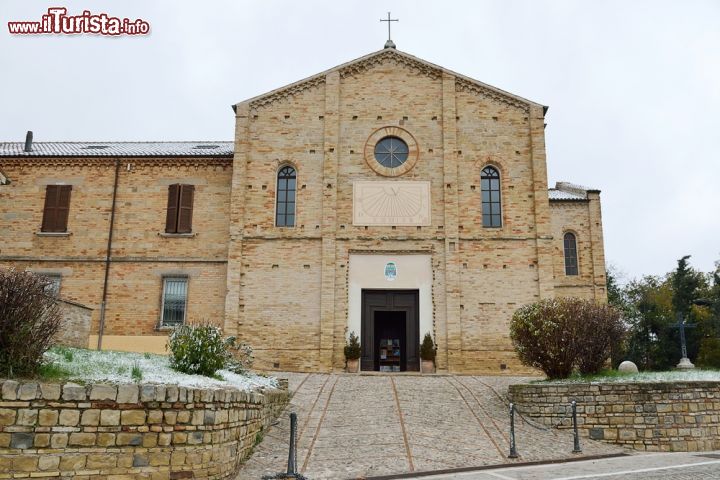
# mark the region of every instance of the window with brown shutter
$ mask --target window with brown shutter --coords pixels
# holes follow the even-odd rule
[[[166,233],[192,233],[192,219],[194,192],[194,185],[174,184],[169,186],[168,191],[168,198],[166,218]]]
[[[70,185],[47,185],[41,232],[57,232],[55,233],[67,232],[67,225],[69,212],[69,208],[72,186]]]

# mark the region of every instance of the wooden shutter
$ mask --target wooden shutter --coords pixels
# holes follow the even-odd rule
[[[192,233],[192,220],[194,191],[194,185],[180,185],[179,203],[178,224],[177,233]]]
[[[72,186],[68,185],[47,185],[46,189],[46,193],[41,231],[46,232],[66,232],[69,213],[69,209]]]
[[[166,233],[177,233],[177,228],[178,208],[180,185],[178,184],[171,184],[168,189],[168,196],[166,220]]]
[[[57,185],[47,185],[46,192],[41,231],[46,232],[54,232],[55,221],[56,215]]]
[[[58,189],[58,200],[56,214],[56,222],[55,227],[57,232],[66,232],[68,222],[70,201],[72,186],[70,185],[60,185]]]

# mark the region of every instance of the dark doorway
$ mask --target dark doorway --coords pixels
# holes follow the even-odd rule
[[[417,290],[362,290],[362,321],[361,340],[362,348],[361,369],[367,371],[399,372],[419,370],[419,294]]]
[[[374,315],[375,349],[375,365],[377,365],[379,371],[388,372],[398,372],[406,370],[407,345],[406,324],[406,311],[375,311]]]

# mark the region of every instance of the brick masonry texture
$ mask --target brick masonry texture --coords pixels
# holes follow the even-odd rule
[[[570,415],[570,401],[575,400],[577,404],[578,425],[582,434],[592,439],[648,451],[706,451],[720,449],[720,382],[680,382],[676,383],[626,383],[561,385],[557,384],[525,384],[511,385],[509,389],[510,396],[522,414],[550,426],[562,428],[571,428]]]
[[[50,477],[83,479],[98,478],[141,478],[164,479],[187,478],[233,478],[243,461],[249,456],[259,437],[284,408],[289,399],[286,381],[280,389],[252,391],[191,389],[169,385],[108,385],[42,384],[7,380],[2,383],[2,397],[0,401],[0,478]]]
[[[104,335],[166,336],[159,326],[163,274],[189,276],[187,321],[211,321],[254,347],[259,369],[334,372],[344,369],[343,347],[348,331],[348,262],[351,254],[430,254],[432,263],[432,330],[438,345],[438,371],[484,374],[530,374],[518,361],[509,338],[508,325],[513,312],[523,304],[561,294],[606,301],[600,195],[594,192],[582,201],[548,201],[543,106],[484,87],[402,53],[388,50],[331,70],[301,83],[236,105],[234,157],[219,158],[122,158]],[[97,334],[114,171],[112,158],[4,158],[3,170],[13,183],[0,187],[0,222],[4,242],[0,265],[63,274],[60,296],[93,308],[91,334]],[[430,182],[431,222],[429,226],[353,226],[353,181],[393,180]],[[381,177],[363,158],[368,139],[378,128],[401,127],[415,138],[419,152],[416,166],[400,177]],[[159,234],[164,228],[167,188],[171,182],[196,185],[192,238],[168,238]],[[57,182],[73,184],[68,237],[39,236],[45,185]],[[276,174],[286,164],[297,170],[296,227],[274,227]],[[480,170],[489,164],[500,170],[503,227],[482,228]],[[580,275],[569,277],[564,272],[562,235],[569,230],[577,234]]]
[[[90,325],[92,317],[92,309],[86,307],[72,302],[60,300],[60,305],[62,313],[63,323],[61,330],[57,334],[56,340],[58,344],[82,348],[87,347],[90,330]]]

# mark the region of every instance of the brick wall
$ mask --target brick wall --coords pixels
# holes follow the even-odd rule
[[[11,471],[14,478],[47,476],[83,479],[112,477],[165,479],[184,478],[232,478],[240,464],[251,452],[257,436],[282,411],[289,398],[286,383],[283,389],[247,392],[229,389],[221,390],[199,389],[159,385],[109,385],[43,384],[5,380],[2,384],[0,404],[0,479]]]
[[[720,382],[680,382],[672,383],[549,384],[510,385],[510,395],[519,412],[548,426],[571,429],[570,414],[570,401],[576,400],[578,423],[581,434],[594,439],[648,451],[706,451],[720,449]]]
[[[122,158],[119,172],[115,222],[105,324],[105,336],[147,335],[165,336],[166,332],[158,331],[163,275],[180,275],[189,276],[187,321],[208,321],[222,324],[224,316],[231,162],[225,158],[136,158]],[[61,275],[60,297],[92,308],[91,335],[98,333],[114,176],[114,158],[54,158],[32,157],[19,159],[3,159],[3,165],[13,182],[0,189],[0,226],[3,232],[3,247],[0,253],[0,268],[13,267],[38,273]],[[168,188],[171,183],[195,184],[193,224],[193,236],[164,236]],[[72,185],[67,236],[44,236],[40,233],[46,185],[58,182]]]
[[[606,302],[606,283],[604,257],[604,246],[600,213],[600,200],[597,193],[589,193],[587,201],[554,201],[550,202],[553,242],[553,265],[556,295],[563,296],[572,296],[596,300],[602,302]],[[578,275],[565,275],[563,235],[568,232],[573,233],[576,237],[578,261]]]

